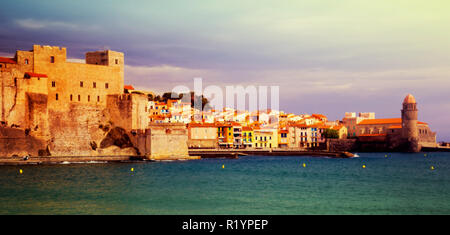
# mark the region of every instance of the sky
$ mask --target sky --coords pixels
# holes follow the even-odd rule
[[[420,120],[429,123],[432,130],[437,131],[439,141],[450,141],[450,13],[450,2],[446,0],[397,0],[393,1],[339,0],[253,1],[245,0],[210,1],[202,0],[178,1],[116,1],[112,0],[38,1],[15,0],[2,2],[0,9],[0,56],[11,56],[18,50],[31,50],[33,44],[60,46],[66,47],[70,59],[84,59],[84,52],[108,49],[125,52],[125,84],[131,84],[138,89],[146,89],[158,93],[172,90],[175,86],[182,85],[193,88],[193,77],[202,77],[204,85],[229,86],[280,86],[280,109],[286,112],[299,114],[323,113],[333,120],[342,119],[345,112],[375,112],[377,118],[400,117],[402,99],[409,93],[414,95],[418,103]]]

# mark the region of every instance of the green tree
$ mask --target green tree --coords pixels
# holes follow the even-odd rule
[[[170,99],[179,99],[183,96],[180,94],[169,92],[165,92],[162,97],[164,101],[166,101]],[[175,98],[172,98],[173,97]]]
[[[337,130],[331,129],[325,129],[322,134],[325,138],[330,139],[335,139],[339,138],[339,132]]]

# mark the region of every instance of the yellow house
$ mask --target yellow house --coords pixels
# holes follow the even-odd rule
[[[254,129],[254,144],[255,148],[278,148],[278,130],[276,129]]]
[[[244,147],[248,147],[250,148],[254,147],[254,133],[253,128],[248,126],[244,126],[243,128],[242,126],[242,139]]]
[[[347,127],[346,127],[343,125],[340,125],[332,127],[332,129],[337,130],[339,135],[339,139],[346,139],[348,134],[348,132]]]
[[[228,123],[216,123],[218,132],[217,137],[218,135],[218,141],[219,147],[224,148],[229,148],[233,146],[233,139],[234,141],[233,134],[233,128],[232,124]]]

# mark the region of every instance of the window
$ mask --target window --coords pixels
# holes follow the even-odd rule
[[[58,100],[58,93],[56,93],[55,99]]]
[[[81,101],[81,97],[82,96],[78,95],[78,101]]]
[[[96,88],[96,82],[93,82],[93,88]]]
[[[90,95],[88,95],[88,102],[90,102]]]
[[[25,64],[29,64],[29,60],[27,59],[25,59]]]
[[[107,83],[105,83],[105,88],[108,89],[109,88],[109,84]]]
[[[70,101],[74,100],[73,99],[73,95],[71,93],[70,97]]]
[[[55,57],[53,56],[50,57],[50,62],[53,63],[55,63]]]
[[[83,87],[83,81],[80,81],[80,87]]]
[[[115,59],[115,64],[118,64],[118,59]]]
[[[100,102],[100,96],[97,97],[97,102]]]
[[[52,87],[55,87],[56,86],[56,82],[54,81],[52,81]]]

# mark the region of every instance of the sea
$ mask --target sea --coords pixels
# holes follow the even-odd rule
[[[244,156],[237,159],[207,159],[183,161],[135,162],[123,163],[104,163],[100,162],[47,165],[0,166],[0,214],[39,214],[64,215],[68,214],[123,215],[255,215],[340,215],[393,214],[397,215],[412,214],[450,214],[450,153],[436,152],[423,153],[358,153],[358,157],[346,159],[306,156]]]

